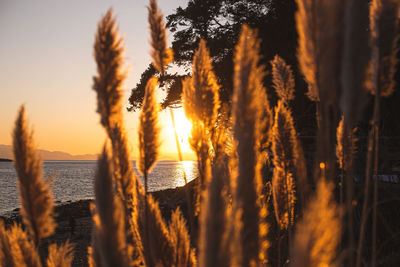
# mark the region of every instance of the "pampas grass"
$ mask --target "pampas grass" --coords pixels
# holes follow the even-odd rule
[[[398,15],[400,4],[396,1],[386,0],[388,1],[375,0],[370,6],[370,21],[372,56],[371,55],[370,70],[371,74],[369,91],[375,95],[373,116],[371,122],[371,127],[368,138],[368,148],[366,168],[366,180],[365,184],[363,208],[357,252],[357,257],[356,266],[361,266],[361,261],[363,246],[364,234],[367,218],[367,210],[370,182],[372,172],[376,177],[378,173],[379,129],[380,117],[380,96],[389,96],[393,90],[393,85],[394,67],[396,63],[398,32],[398,24],[399,20]],[[374,184],[372,224],[372,265],[375,266],[376,262],[376,247],[377,215],[378,179],[375,179]]]
[[[210,155],[211,133],[217,118],[217,113],[220,105],[218,89],[220,88],[212,69],[212,64],[208,49],[204,40],[200,40],[198,49],[195,52],[192,69],[192,77],[185,78],[182,83],[183,91],[182,97],[184,110],[186,116],[192,124],[191,134],[189,138],[189,143],[192,149],[196,154],[197,158],[200,181],[198,182],[196,192],[194,197],[195,201],[194,214],[199,216],[201,203],[204,199],[203,195],[211,178],[211,166]]]
[[[11,266],[9,267],[17,266],[15,263],[13,256],[12,250],[12,246],[10,240],[9,234],[5,228],[4,225],[3,221],[1,219],[0,224],[0,266]]]
[[[322,177],[318,183],[316,194],[311,200],[305,212],[304,216],[297,226],[293,248],[293,264],[290,266],[307,266],[311,267],[324,266],[337,266],[337,250],[340,240],[341,230],[341,226],[338,207],[334,200],[332,192],[333,188],[332,184],[328,182]]]
[[[9,236],[11,244],[12,251],[12,255],[14,259],[15,266],[27,266],[38,267],[42,266],[40,257],[33,243],[29,238],[25,231],[18,225],[14,224],[9,231]],[[65,266],[71,266],[70,265],[63,265]]]
[[[44,266],[46,261],[44,254],[44,248],[41,244],[41,240],[53,234],[56,226],[53,216],[54,203],[52,194],[50,188],[49,181],[44,181],[42,175],[42,162],[34,148],[33,139],[33,132],[29,130],[24,106],[21,106],[15,123],[15,127],[13,133],[13,141],[14,163],[18,176],[17,182],[21,204],[21,215],[25,230],[18,225],[13,225],[10,230],[6,231],[2,223],[0,226],[0,232],[1,246],[0,261],[5,264],[0,266]],[[62,249],[53,251],[48,259],[50,261],[55,258],[65,258]],[[70,266],[74,254],[70,254],[60,266]]]
[[[234,89],[232,113],[233,121],[234,150],[237,154],[237,159],[232,162],[233,171],[231,176],[233,188],[233,210],[234,236],[233,266],[250,266],[254,264],[266,264],[266,250],[268,246],[266,239],[267,227],[264,222],[266,213],[261,204],[261,164],[258,155],[260,139],[260,132],[262,123],[263,101],[265,97],[265,89],[262,84],[264,73],[263,67],[259,65],[259,42],[254,31],[244,25],[235,49],[234,64]]]
[[[275,110],[275,120],[272,135],[273,140],[272,145],[272,149],[274,156],[273,160],[274,166],[274,171],[272,183],[275,215],[278,223],[281,229],[288,229],[294,222],[294,207],[296,199],[294,176],[296,172],[295,165],[296,160],[299,158],[299,146],[293,120],[290,112],[281,100]]]
[[[55,244],[50,245],[48,251],[49,249],[49,255],[47,261],[47,266],[50,267],[64,267],[71,266],[71,265],[73,258],[73,245],[67,241],[67,242],[59,246]]]
[[[145,181],[145,191],[148,192],[147,181],[148,177],[147,176],[151,169],[154,165],[157,160],[159,152],[160,140],[159,142],[160,128],[158,124],[158,113],[160,108],[156,100],[156,96],[155,91],[157,84],[157,79],[153,77],[147,82],[144,100],[143,101],[142,110],[139,119],[138,129],[139,145],[138,170],[144,175]]]
[[[167,49],[166,33],[163,16],[158,7],[157,0],[150,0],[148,8],[148,21],[150,29],[151,37],[150,43],[152,48],[151,54],[152,58],[152,62],[155,69],[163,75],[165,71],[165,66],[170,63],[173,59],[173,53],[172,49],[168,48]]]
[[[142,213],[141,220],[146,219],[145,223],[146,223],[145,227],[149,229],[146,238],[143,238],[143,242],[145,249],[144,253],[146,266],[152,267],[157,266],[173,266],[176,258],[174,252],[175,250],[169,233],[168,228],[164,221],[159,208],[157,201],[155,201],[151,195],[148,195],[146,205],[147,212],[147,216]]]
[[[273,201],[275,216],[279,229],[288,232],[288,242],[291,243],[291,237],[292,227],[295,221],[296,188],[296,184],[300,189],[302,202],[304,202],[304,194],[306,190],[307,181],[305,176],[306,168],[303,162],[303,152],[300,145],[294,125],[293,119],[291,113],[284,100],[279,100],[275,112],[274,125],[272,129],[272,141],[273,163],[274,167],[272,181],[272,187]],[[280,262],[280,241],[281,237],[279,234],[278,254],[278,258]]]
[[[378,168],[379,98],[392,93],[398,21],[395,15],[400,5],[393,0],[373,0],[370,9],[372,59],[365,41],[360,46],[361,56],[357,52],[357,40],[368,40],[367,23],[367,3],[359,0],[336,1],[297,0],[298,10],[296,17],[299,36],[298,56],[301,70],[309,87],[308,96],[317,103],[318,131],[316,180],[318,185],[311,199],[304,196],[309,193],[307,168],[289,104],[294,98],[295,85],[291,68],[277,55],[272,62],[272,82],[279,98],[273,120],[266,89],[263,84],[265,69],[259,56],[260,44],[255,31],[244,25],[234,52],[234,91],[231,111],[228,106],[220,107],[218,79],[213,72],[210,53],[204,40],[200,40],[193,60],[192,75],[183,81],[183,106],[187,117],[192,123],[190,145],[197,155],[200,187],[196,188],[198,224],[193,220],[192,195],[187,196],[189,213],[182,214],[179,208],[174,211],[169,222],[165,221],[157,202],[148,192],[148,176],[158,157],[160,129],[158,123],[159,106],[156,101],[155,92],[159,82],[155,76],[149,79],[139,120],[139,151],[138,170],[146,176],[144,190],[133,170],[128,143],[128,135],[123,124],[122,93],[126,73],[123,67],[123,46],[111,8],[99,22],[94,46],[97,69],[93,87],[97,94],[97,111],[112,148],[110,152],[104,148],[99,158],[95,181],[95,205],[91,205],[93,220],[92,243],[88,250],[89,266],[263,266],[276,263],[266,255],[271,241],[266,238],[270,227],[266,223],[268,214],[270,177],[262,178],[261,167],[273,163],[272,189],[274,214],[280,231],[288,231],[290,251],[284,264],[295,266],[338,266],[341,262],[339,247],[342,230],[342,210],[335,201],[333,192],[335,172],[333,139],[339,98],[344,117],[337,130],[337,154],[339,166],[346,173],[347,183],[346,193],[348,240],[349,255],[345,262],[353,266],[352,170],[354,134],[351,130],[361,116],[363,106],[356,103],[357,97],[364,98],[363,90],[368,87],[376,97],[367,157],[366,188],[367,194],[373,165],[375,175]],[[25,228],[15,225],[7,230],[0,221],[0,266],[69,266],[72,261],[72,246],[68,241],[61,245],[51,244],[45,260],[40,240],[54,233],[53,202],[48,182],[44,182],[41,173],[41,162],[34,150],[32,134],[27,125],[24,107],[21,107],[17,118],[13,135],[15,165],[18,175],[22,217]],[[156,0],[151,0],[148,7],[153,63],[162,78],[172,58],[171,50],[167,49],[163,19]],[[358,252],[357,266],[361,265],[368,198],[364,197]],[[375,187],[371,263],[376,264],[377,187]],[[301,191],[301,209],[295,209],[296,191]],[[191,226],[189,232],[183,215],[188,215]],[[290,236],[295,229],[294,243]]]
[[[298,6],[298,10],[296,14],[296,21],[297,31],[299,35],[298,58],[300,68],[308,84],[308,96],[312,101],[316,101],[316,115],[318,128],[317,147],[316,165],[323,163],[326,167],[326,177],[330,180],[334,179],[335,171],[334,156],[335,132],[337,123],[338,103],[340,91],[339,75],[341,63],[343,32],[343,13],[345,0],[329,1],[305,0],[297,0]],[[315,167],[315,172],[314,176],[316,180],[320,177],[319,169]]]
[[[126,72],[122,69],[122,65],[124,49],[122,42],[123,41],[119,36],[118,30],[116,27],[116,21],[113,17],[113,10],[110,8],[99,23],[97,33],[95,38],[94,53],[97,66],[97,71],[98,75],[93,78],[94,83],[93,88],[97,94],[97,111],[101,117],[101,123],[105,128],[110,136],[112,133],[112,129],[118,125],[121,121],[122,111],[122,102],[121,98],[122,92],[122,86],[123,82],[126,77]]]
[[[304,195],[308,192],[307,183],[307,174],[306,165],[303,152],[301,145],[300,140],[298,139],[289,105],[290,100],[294,100],[294,79],[292,69],[283,59],[276,55],[273,61],[271,61],[272,69],[272,77],[275,91],[279,97],[278,105],[275,110],[274,126],[270,135],[272,139],[272,152],[277,154],[277,158],[274,158],[274,166],[282,166],[286,165],[287,171],[289,171],[296,176],[296,183],[301,193],[301,201],[304,202]],[[286,164],[282,165],[281,163],[286,160]]]
[[[340,79],[342,89],[340,101],[340,107],[343,114],[349,127],[352,128],[361,118],[368,99],[366,91],[367,87],[367,71],[368,63],[370,59],[369,34],[367,30],[369,21],[368,16],[368,3],[363,0],[351,0],[345,5],[344,20],[344,39]],[[360,54],[364,55],[361,58]]]
[[[212,69],[211,59],[204,40],[200,40],[199,46],[195,53],[193,60],[193,72],[191,78],[186,78],[183,82],[183,104],[186,116],[192,123],[192,130],[190,140],[191,146],[196,153],[198,158],[202,189],[203,191],[210,178],[209,154],[210,132],[214,125],[217,118],[217,113],[220,105],[218,92],[219,88],[217,81]]]
[[[313,101],[322,101],[323,104],[331,105],[335,103],[337,97],[340,65],[342,30],[342,16],[344,4],[344,0],[332,1],[302,0],[297,0],[298,8],[296,15],[296,24],[299,37],[298,57],[300,68],[308,84],[308,97]]]
[[[101,256],[101,266],[127,266],[129,262],[128,250],[124,233],[125,229],[124,210],[121,201],[115,194],[113,188],[113,172],[111,160],[105,147],[98,161],[98,167],[95,179],[95,199],[96,211],[94,223],[96,239],[98,248]]]
[[[179,207],[171,214],[171,220],[169,224],[169,231],[170,237],[174,250],[174,266],[181,267],[186,267],[197,266],[195,251],[191,247],[190,241],[190,237],[186,226],[186,222]]]
[[[14,163],[18,176],[18,183],[19,195],[21,203],[21,213],[23,222],[30,236],[34,242],[37,248],[39,248],[41,239],[49,236],[54,232],[55,224],[53,217],[53,210],[54,204],[52,195],[49,184],[43,180],[41,166],[42,168],[42,161],[36,153],[34,148],[33,133],[29,131],[24,106],[22,106],[19,111],[15,124],[13,135],[13,143]]]
[[[396,69],[399,36],[398,32],[399,26],[399,10],[400,6],[398,1],[394,0],[375,0],[371,2],[370,11],[371,46],[372,46],[373,55],[370,66],[371,76],[375,80],[370,83],[370,92],[375,95],[377,91],[377,86],[379,86],[379,95],[383,97],[389,97],[393,92],[395,83],[394,82],[394,77]]]
[[[112,145],[112,158],[114,167],[117,192],[118,190],[126,215],[126,226],[128,230],[128,240],[133,243],[134,254],[134,258],[140,261],[142,256],[142,252],[143,248],[139,237],[138,210],[139,206],[144,206],[141,195],[143,190],[137,177],[133,171],[132,165],[130,161],[131,156],[128,149],[126,133],[123,125],[122,108],[122,87],[126,74],[122,67],[123,63],[123,55],[124,49],[116,24],[116,20],[113,16],[113,12],[111,8],[103,17],[99,23],[94,46],[95,54],[95,58],[97,65],[97,76],[94,77],[94,83],[93,88],[97,94],[97,112],[100,114],[101,122],[107,133]]]
[[[314,0],[297,0],[298,9],[296,16],[296,24],[297,30],[299,37],[298,58],[300,67],[303,73],[305,79],[308,85],[308,89],[307,96],[313,101],[319,101],[319,93],[318,89],[317,80],[316,70],[318,67],[317,57],[316,34],[316,26],[315,24],[316,10],[315,6],[316,4]]]
[[[202,226],[202,230],[200,234],[199,247],[199,266],[230,266],[229,243],[227,234],[232,226],[227,214],[229,194],[229,159],[227,155],[219,154],[218,158],[215,160],[212,172],[212,178],[208,188],[208,192],[202,205],[202,210],[205,211],[201,213],[200,223]]]
[[[357,130],[358,129],[354,128],[350,131],[345,125],[345,120],[343,116],[342,117],[337,128],[337,136],[336,156],[339,164],[339,168],[346,171],[350,169],[353,164],[353,158],[357,151],[356,143],[358,139],[354,136]]]
[[[200,40],[198,48],[195,53],[193,60],[192,87],[186,87],[184,93],[184,100],[187,99],[185,107],[185,111],[188,117],[192,120],[201,121],[204,125],[206,131],[209,131],[213,127],[217,117],[217,113],[220,105],[218,92],[220,87],[217,82],[217,80],[213,72],[210,55],[204,40]]]
[[[277,54],[271,62],[272,68],[272,81],[276,92],[279,98],[286,103],[294,99],[294,86],[295,86],[293,74],[291,67],[280,57]]]
[[[380,97],[388,97],[394,92],[394,77],[396,69],[398,49],[399,31],[399,19],[400,5],[399,1],[391,0],[374,0],[370,6],[370,21],[371,35],[372,57],[370,67],[372,70],[371,94],[375,94],[374,115],[372,123],[373,127],[374,143],[374,174],[377,178],[378,170],[379,129],[380,113]],[[377,226],[378,192],[378,179],[375,179],[374,184],[372,221],[372,258],[371,262],[372,266],[376,266],[377,246],[376,248],[377,238]]]
[[[113,12],[111,8],[102,19],[99,24],[94,47],[97,66],[97,76],[94,77],[94,83],[93,88],[97,94],[97,111],[100,115],[102,124],[111,140],[113,151],[116,170],[118,173],[117,177],[119,181],[119,185],[123,198],[127,200],[126,206],[129,204],[129,200],[135,201],[136,188],[136,177],[132,171],[132,167],[129,161],[130,158],[126,142],[126,136],[122,121],[122,85],[125,78],[126,74],[122,67],[123,55],[124,48],[116,26],[116,20],[113,16]],[[133,207],[136,204],[132,203]]]

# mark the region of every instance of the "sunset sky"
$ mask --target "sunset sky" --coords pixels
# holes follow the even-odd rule
[[[143,0],[104,1],[94,0],[76,1],[32,0],[1,0],[0,8],[0,144],[10,145],[13,125],[19,106],[25,103],[30,122],[34,126],[37,148],[54,151],[61,151],[73,154],[98,154],[105,140],[105,134],[99,123],[99,117],[96,111],[96,97],[92,87],[92,78],[96,73],[93,51],[93,46],[97,23],[111,6],[118,17],[119,32],[125,37],[126,57],[125,63],[129,70],[129,74],[124,86],[126,104],[131,90],[139,80],[141,74],[150,62],[149,51],[149,35],[147,21],[147,1]],[[167,156],[175,157],[176,149],[169,113],[163,110],[161,117],[163,130],[162,139],[162,149],[163,159]],[[131,146],[135,156],[137,151],[137,113],[125,113],[125,119]],[[165,16],[171,13],[179,6],[186,6],[188,0],[159,0],[159,5]],[[186,141],[182,137],[184,153],[190,151]],[[182,111],[178,111],[177,117],[184,117]],[[169,42],[173,36],[169,34]]]

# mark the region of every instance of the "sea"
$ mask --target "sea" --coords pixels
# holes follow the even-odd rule
[[[51,179],[51,186],[55,201],[59,203],[87,199],[94,199],[94,176],[96,171],[97,161],[43,161],[43,175],[45,179]],[[197,163],[193,161],[185,161],[181,162],[169,161],[159,161],[148,176],[148,183],[149,191],[156,191],[183,186],[185,184],[184,179],[184,171],[189,182],[197,176]],[[4,214],[18,208],[20,204],[18,196],[17,179],[17,175],[14,166],[12,162],[0,162],[0,214]],[[143,179],[140,175],[136,168],[136,163],[134,160],[133,165],[135,171],[143,183]]]

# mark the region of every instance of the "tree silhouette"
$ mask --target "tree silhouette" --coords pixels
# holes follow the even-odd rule
[[[294,14],[296,6],[293,0],[243,0],[239,1],[229,0],[190,0],[186,8],[178,7],[175,12],[167,17],[167,26],[173,34],[172,47],[174,51],[174,63],[186,70],[186,75],[190,73],[190,63],[193,58],[193,54],[198,45],[200,38],[205,39],[211,54],[215,71],[220,80],[222,101],[228,101],[232,91],[232,78],[233,69],[232,60],[233,48],[237,40],[241,26],[244,23],[258,30],[259,37],[262,41],[261,52],[265,64],[277,54],[281,55],[289,64],[296,66],[296,32],[294,21]],[[135,110],[140,107],[140,103],[144,94],[144,87],[149,77],[157,72],[150,66],[142,75],[140,82],[133,88],[130,100],[130,110]],[[164,82],[172,83],[174,88],[169,90],[167,100],[164,106],[174,103],[180,96],[181,86],[174,84],[181,79],[181,75],[174,74],[163,78]]]

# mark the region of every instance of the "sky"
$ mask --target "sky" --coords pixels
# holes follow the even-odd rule
[[[93,77],[97,72],[93,56],[93,46],[97,23],[110,7],[113,7],[118,22],[120,34],[124,37],[125,51],[125,65],[129,70],[124,86],[124,99],[125,107],[131,90],[140,79],[140,75],[147,67],[150,61],[149,35],[147,21],[147,0],[121,0],[117,1],[91,0],[80,1],[76,0],[65,1],[49,0],[0,0],[0,144],[11,145],[11,135],[15,118],[20,105],[25,104],[30,123],[33,127],[36,146],[41,149],[53,151],[63,151],[74,155],[81,154],[98,154],[106,139],[104,131],[100,125],[99,116],[96,112],[96,95],[92,89]],[[162,142],[162,157],[176,156],[176,145],[168,111],[162,111],[161,118],[163,132],[161,136]],[[128,131],[129,141],[133,154],[137,155],[137,121],[138,113],[125,113],[125,125]],[[159,5],[164,15],[172,14],[178,6],[186,7],[188,0],[159,0]],[[183,133],[180,137],[184,151],[189,154],[190,150]],[[183,110],[175,110],[178,122],[184,120]],[[173,34],[168,33],[170,42]],[[192,153],[188,157],[193,160]]]

